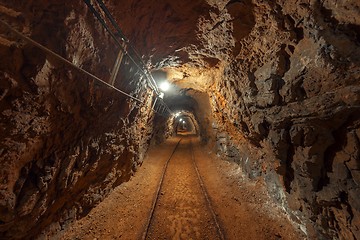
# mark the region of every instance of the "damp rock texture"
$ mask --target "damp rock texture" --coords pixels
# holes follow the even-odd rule
[[[151,125],[152,113],[147,105],[151,105],[152,96],[144,81],[129,62],[121,71],[115,85],[120,88],[126,86],[127,91],[145,101],[140,107],[136,102],[101,84],[19,38],[1,25],[0,46],[0,226],[0,239],[18,239],[31,238],[53,222],[52,229],[59,230],[64,228],[69,221],[87,214],[90,209],[98,203],[116,186],[128,180],[141,163],[151,136]],[[108,80],[118,50],[81,1],[70,2],[65,4],[54,1],[0,1],[1,19],[19,31],[102,79]]]

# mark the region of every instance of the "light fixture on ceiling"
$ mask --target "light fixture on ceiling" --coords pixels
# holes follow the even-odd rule
[[[164,80],[161,84],[160,82],[159,88],[164,92],[168,91],[170,89],[170,85],[169,82],[165,81]]]

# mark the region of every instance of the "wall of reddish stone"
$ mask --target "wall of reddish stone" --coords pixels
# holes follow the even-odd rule
[[[137,75],[132,78],[128,78],[136,73],[132,64],[123,66],[115,85],[143,99],[145,103],[140,107],[126,97],[82,74],[38,49],[18,38],[1,27],[0,44],[0,129],[0,238],[30,238],[52,223],[52,229],[59,230],[67,225],[71,220],[83,216],[106,196],[118,185],[128,180],[141,164],[151,137],[153,114],[150,109],[153,94],[145,86],[145,80]],[[95,20],[82,1],[74,1],[64,4],[57,1],[29,1],[23,2],[1,1],[1,17],[16,29],[66,58],[75,64],[103,79],[108,80],[117,54],[117,50],[98,22]]]
[[[313,1],[304,1],[300,4],[293,1],[277,1],[273,3],[262,1],[235,1],[221,10],[214,20],[207,23],[203,29],[208,29],[217,22],[221,22],[228,11],[232,17],[232,30],[229,22],[224,21],[218,26],[232,32],[234,42],[232,56],[223,57],[231,60],[225,67],[223,78],[212,87],[211,101],[217,122],[219,132],[217,136],[220,154],[239,163],[250,179],[257,178],[264,179],[270,193],[276,201],[283,205],[294,221],[300,223],[311,239],[321,238],[359,239],[360,233],[359,176],[359,150],[360,146],[359,137],[360,118],[359,109],[360,98],[359,73],[359,3],[353,1],[347,5]],[[246,14],[240,14],[244,7],[248,9]],[[210,33],[203,37],[203,41],[211,41],[207,37]],[[214,38],[218,35],[214,32]]]

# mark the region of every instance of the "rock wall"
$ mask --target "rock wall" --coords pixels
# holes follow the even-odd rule
[[[202,42],[209,44],[219,38],[219,32],[233,35],[217,45],[217,47],[232,45],[232,56],[224,50],[213,55],[226,61],[223,77],[212,87],[211,102],[217,122],[217,137],[220,150],[227,156],[234,159],[241,165],[250,178],[261,177],[265,179],[269,192],[288,212],[294,221],[300,223],[311,239],[360,239],[359,165],[360,89],[359,82],[360,59],[359,34],[359,3],[355,1],[333,3],[329,1],[275,1],[253,1],[231,1],[224,5],[217,3],[218,13],[203,21],[199,29],[202,34]],[[204,44],[209,53],[211,49]]]
[[[0,183],[0,239],[30,239],[52,223],[48,230],[55,231],[62,229],[71,221],[84,215],[99,202],[116,186],[128,180],[141,163],[151,137],[153,113],[149,110],[152,102],[152,94],[143,79],[129,60],[125,59],[115,85],[144,100],[144,104],[140,105],[115,91],[99,83],[20,39],[1,26],[0,45]],[[118,51],[99,23],[95,20],[82,1],[73,1],[65,4],[54,1],[0,1],[0,10],[2,19],[23,33],[104,80],[108,80]]]

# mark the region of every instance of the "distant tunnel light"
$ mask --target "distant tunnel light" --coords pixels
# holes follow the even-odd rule
[[[169,82],[165,81],[163,82],[159,85],[159,86],[162,91],[164,91],[164,92],[169,90],[170,86]]]

